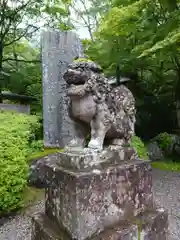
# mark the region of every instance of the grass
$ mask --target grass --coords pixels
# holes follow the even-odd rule
[[[45,192],[45,190],[43,189],[39,189],[32,187],[28,187],[30,186],[26,187],[25,191],[24,192],[23,204],[24,208],[31,206],[34,202],[43,198],[44,198]]]
[[[29,159],[26,160],[31,161],[35,159],[44,157],[50,154],[52,154],[58,152],[62,152],[63,150],[64,149],[54,148],[45,148],[47,149],[43,149],[45,150],[34,154],[27,158]]]
[[[171,160],[166,160],[162,161],[156,161],[152,162],[152,167],[157,169],[169,171],[180,172],[180,162],[175,162]]]
[[[25,192],[24,190],[23,204],[22,208],[17,211],[19,214],[23,214],[27,211],[31,211],[31,207],[35,205],[34,204],[40,200],[44,199],[45,197],[45,190],[43,189],[39,189],[32,187],[28,187],[30,186],[26,187]]]

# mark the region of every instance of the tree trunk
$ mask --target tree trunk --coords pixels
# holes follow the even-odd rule
[[[178,78],[176,88],[175,97],[176,111],[177,123],[179,130],[180,128],[180,96],[179,98],[180,90],[180,69],[178,69],[177,74]]]
[[[180,102],[178,99],[176,102],[176,111],[177,123],[179,130],[180,128]]]
[[[175,96],[174,94],[175,98],[176,112],[176,118],[178,127],[180,130],[180,64],[179,60],[177,56],[174,56],[173,60],[173,64],[174,63],[177,75],[177,82],[175,88]]]

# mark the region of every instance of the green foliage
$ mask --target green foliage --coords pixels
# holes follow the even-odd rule
[[[41,65],[39,61],[40,55],[39,57],[40,53],[39,49],[33,48],[32,47],[27,41],[22,41],[4,48],[4,54],[7,58],[12,58],[13,56],[13,48],[16,53],[16,55],[17,59],[22,61],[19,62],[13,61],[9,66],[9,62],[4,61],[4,66],[7,70],[11,70],[8,77],[7,81],[4,82],[4,88],[14,93],[22,94],[25,95],[29,95],[35,97],[37,100],[31,103],[31,109],[33,113],[36,112],[41,112],[42,106],[42,84],[41,69]],[[31,62],[32,58],[34,60]],[[25,61],[30,61],[29,63]]]
[[[136,99],[137,117],[136,127],[137,135],[147,140],[155,136],[160,132],[172,132],[172,130],[180,126],[180,122],[177,118],[178,114],[178,102],[180,98],[179,92],[180,90],[180,50],[179,45],[180,9],[180,5],[179,1],[173,1],[131,0],[121,1],[115,0],[111,9],[104,14],[99,23],[98,28],[94,34],[93,42],[84,38],[83,42],[86,54],[94,61],[100,64],[106,74],[116,76],[116,66],[120,66],[121,75],[128,73],[133,73],[132,81],[127,85],[132,91]]]
[[[94,38],[94,36],[93,31],[96,30],[99,24],[99,20],[103,17],[104,13],[108,11],[108,9],[112,6],[112,2],[114,1],[108,0],[83,0],[72,0],[71,8],[72,10],[72,18],[74,18],[73,14],[74,15],[79,17],[73,20],[74,24],[77,28],[80,22],[81,26],[85,27],[87,30],[92,41]]]
[[[31,154],[38,153],[38,152],[42,152],[44,149],[43,140],[33,140],[30,144],[28,156],[31,156]]]
[[[154,138],[153,140],[154,140],[158,143],[159,147],[163,150],[165,150],[169,147],[172,142],[172,138],[169,133],[163,132],[165,133],[161,133]]]
[[[41,12],[46,14],[47,15],[49,20],[48,25],[49,27],[59,29],[64,31],[68,30],[72,30],[73,26],[72,22],[71,24],[71,19],[69,18],[70,12],[70,10],[69,9],[72,1],[70,0],[47,0],[43,7],[42,6]]]
[[[9,111],[0,111],[0,170],[0,214],[6,213],[14,210],[22,206],[23,194],[26,187],[27,181],[28,169],[28,165],[26,161],[26,158],[30,151],[29,149],[31,141],[35,138],[34,134],[39,126],[38,121],[36,116],[30,116]]]
[[[33,104],[33,112],[40,112],[42,107],[41,102],[41,89],[42,89],[40,61],[40,51],[33,47],[28,40],[32,41],[34,37],[37,44],[39,38],[39,31],[40,27],[49,27],[63,30],[64,31],[71,29],[73,27],[69,18],[70,13],[69,8],[71,1],[67,0],[38,0],[40,1],[32,0],[22,0],[20,1],[13,1],[13,5],[10,1],[0,1],[0,9],[2,9],[0,17],[0,79],[1,77],[0,86],[0,92],[5,89],[12,91],[15,93],[26,94],[36,96],[38,100],[36,104]]]
[[[134,136],[133,135],[132,140],[131,146],[137,151],[139,158],[146,160],[148,160],[148,153],[144,143],[143,142],[138,136]]]

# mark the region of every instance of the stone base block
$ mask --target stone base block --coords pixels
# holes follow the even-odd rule
[[[87,239],[92,240],[168,240],[168,235],[167,231],[168,227],[168,217],[166,212],[161,210],[159,211],[151,211],[145,212],[142,216],[138,216],[128,221],[120,221],[117,225],[112,227],[105,230],[99,234]],[[31,240],[70,240],[74,239],[69,236],[64,230],[62,230],[46,216],[43,214],[39,214],[34,217],[32,221],[33,225],[32,232],[32,236]],[[75,239],[78,240],[80,239]]]
[[[141,213],[152,207],[153,203],[152,198],[151,164],[149,161],[135,160],[134,161],[122,162],[122,164],[112,165],[102,168],[96,168],[89,170],[77,170],[64,168],[56,164],[47,165],[46,176],[50,181],[50,185],[46,191],[46,215],[60,227],[65,229],[73,239],[83,240],[101,232],[108,227],[118,223],[121,220],[125,220],[129,218],[129,216],[136,216]]]
[[[126,161],[126,162],[134,160],[138,160],[137,152],[136,152],[134,148],[130,147],[126,146],[128,147],[116,146],[110,145],[109,147],[100,152],[96,151],[92,151],[91,149],[85,148],[75,148],[75,147],[68,149],[67,147],[66,151],[58,153],[59,160],[57,164],[64,168],[81,170],[84,169],[88,170],[94,168],[103,168],[107,166],[108,165],[118,165],[122,163],[122,161]]]
[[[63,233],[48,217],[41,213],[39,213],[32,218],[32,225],[31,240],[70,240],[66,234],[63,234]]]
[[[168,240],[168,213],[162,208],[160,209],[155,210],[157,211],[148,211],[135,219],[139,222],[138,223],[140,235],[140,240]]]

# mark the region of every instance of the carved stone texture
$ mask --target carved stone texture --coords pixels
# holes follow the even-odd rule
[[[124,161],[128,161],[137,160],[138,158],[136,151],[133,148],[129,147],[120,147],[117,149],[113,149],[109,148],[107,148],[102,151],[95,151],[91,149],[87,148],[82,149],[70,148],[70,149],[63,152],[59,152],[57,155],[59,161],[57,161],[57,165],[58,165],[65,168],[72,169],[79,169],[77,170],[86,169],[91,169],[91,171],[94,167],[98,168],[102,168],[101,169],[107,166],[121,164],[123,160]]]
[[[68,111],[69,99],[67,93],[66,83],[63,77],[64,72],[67,70],[68,66],[76,56],[83,56],[82,47],[80,40],[75,33],[71,32],[47,31],[42,32],[41,47],[42,59],[43,81],[43,104],[44,136],[44,145],[47,147],[60,147],[62,148],[67,145],[69,141],[79,134],[75,131],[79,128],[75,126],[79,123],[75,123],[70,119]]]
[[[104,140],[105,138],[109,139],[111,144],[120,145],[129,144],[132,136],[134,134],[135,114],[135,101],[133,96],[130,90],[123,85],[115,87],[111,86],[108,82],[108,79],[101,72],[101,68],[93,62],[76,62],[76,61],[69,65],[68,70],[65,72],[64,77],[68,85],[68,94],[71,99],[70,110],[71,114],[74,118],[82,121],[83,122],[88,123],[91,127],[91,139],[88,146],[89,148],[98,149],[103,149]]]
[[[125,221],[121,221],[116,225],[112,227],[107,229],[99,234],[88,239],[91,240],[97,240],[101,239],[102,240],[168,240],[168,217],[167,213],[163,210],[159,211],[155,209],[153,211],[149,211],[145,212],[141,217],[137,216],[133,220]],[[32,229],[32,240],[71,240],[73,239],[67,232],[63,230],[56,224],[51,221],[48,217],[43,214],[37,214],[32,221],[33,228]]]
[[[55,162],[59,159],[59,155],[58,152],[56,153],[50,154],[47,156],[42,157],[35,159],[31,161],[30,160],[29,166],[28,183],[29,184],[37,188],[44,188],[48,187],[48,183],[45,174],[45,170],[44,166],[49,163]]]
[[[73,170],[61,167],[58,165],[53,163],[46,166],[46,177],[50,180],[50,185],[48,189],[46,189],[46,215],[53,221],[61,227],[63,227],[73,239],[83,240],[102,231],[107,227],[117,224],[121,220],[125,220],[132,216],[136,216],[140,213],[144,212],[147,208],[152,208],[152,193],[151,164],[147,161],[140,161],[137,160],[116,165],[112,165],[105,167],[102,169],[94,169],[90,171],[82,170]]]
[[[144,214],[138,217],[137,220],[139,224],[140,236],[140,240],[168,240],[168,213],[162,208],[160,209],[156,209],[149,211],[148,211]]]
[[[56,225],[46,216],[42,213],[39,213],[32,217],[32,227],[31,236],[31,240],[70,240],[71,238],[63,231]]]
[[[92,240],[100,240],[98,239],[107,240],[138,240],[138,226],[131,223],[129,223],[126,221],[121,221],[120,223],[105,231],[92,238]]]
[[[118,223],[117,226],[113,226],[113,227],[105,230],[105,231],[94,237],[90,240],[100,240],[98,239],[107,240],[168,240],[168,216],[167,212],[163,210],[162,208],[160,212],[158,209],[152,209],[149,211],[145,211],[142,215],[138,216],[133,219],[126,219],[128,220],[123,222],[123,221]]]

